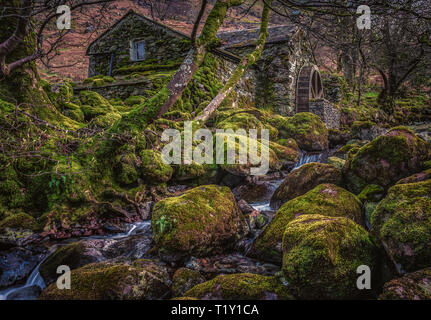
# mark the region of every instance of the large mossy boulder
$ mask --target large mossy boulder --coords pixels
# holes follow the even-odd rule
[[[400,278],[394,279],[386,283],[385,283],[382,294],[379,297],[380,300],[431,300],[431,267],[411,273],[407,274]]]
[[[395,128],[360,148],[351,159],[347,161],[343,170],[348,188],[355,193],[359,193],[367,184],[376,184],[386,188],[394,184],[400,179],[421,171],[423,164],[427,156],[427,147],[425,141],[417,137],[413,132],[406,128],[400,127]]]
[[[293,138],[302,150],[311,151],[320,151],[328,149],[328,131],[325,125],[320,118],[320,117],[314,114],[305,112],[306,113],[298,113],[291,117],[287,117],[277,116],[270,120],[271,125],[278,129],[280,138]]]
[[[213,185],[206,185],[189,190],[179,197],[167,198],[158,202],[153,209],[152,218],[152,227],[155,241],[159,249],[159,253],[164,260],[178,260],[184,257],[193,255],[201,256],[220,251],[231,247],[246,232],[246,225],[245,220],[239,209],[233,194],[229,188]]]
[[[431,266],[431,180],[422,181],[422,182],[403,184],[398,184],[390,188],[387,195],[379,204],[371,215],[372,232],[381,240],[387,253],[394,263],[397,270],[401,273],[414,271]]]
[[[289,173],[281,184],[274,193],[271,199],[271,206],[274,208],[279,208],[284,203],[290,200],[306,193],[314,188],[318,185],[324,183],[329,183],[339,185],[341,184],[342,176],[341,170],[330,164],[316,163],[308,163]]]
[[[154,261],[142,259],[134,261],[132,264],[117,264],[110,262],[93,263],[78,269],[71,271],[71,289],[63,290],[58,289],[56,282],[50,285],[41,293],[40,300],[148,300],[159,299],[165,296],[169,293],[169,276],[165,267]]]
[[[265,276],[247,273],[239,273],[241,274],[220,275],[213,279],[198,285],[185,293],[183,297],[197,298],[203,300],[289,300],[293,298],[288,289],[280,280],[274,277]]]
[[[378,269],[376,265],[378,254],[377,246],[366,230],[348,218],[342,217],[331,217],[315,214],[311,215],[303,215],[293,220],[286,226],[283,237],[283,264],[282,269],[291,291],[297,297],[303,299],[354,299],[363,297],[367,290],[359,290],[357,286],[357,280],[359,276],[357,272],[358,267],[364,265],[369,267],[372,273]],[[371,281],[373,282],[375,278],[372,274]]]
[[[288,223],[297,217],[305,214],[309,215],[314,214],[337,217],[340,216],[349,218],[359,224],[363,225],[364,221],[362,212],[361,203],[358,198],[343,188],[330,184],[321,184],[305,194],[287,202],[279,209],[271,222],[258,237],[252,247],[250,254],[255,257],[264,260],[277,263],[281,263],[282,259],[282,239],[284,231]]]

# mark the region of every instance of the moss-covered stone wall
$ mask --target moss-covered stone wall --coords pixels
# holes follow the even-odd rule
[[[109,68],[111,58],[111,54],[114,54],[113,69],[114,73],[123,67],[128,67],[138,64],[143,61],[136,62],[132,61],[130,52],[131,48],[131,42],[141,40],[145,41],[145,61],[150,61],[154,64],[162,64],[166,61],[171,61],[185,56],[190,48],[190,40],[184,35],[134,13],[131,12],[89,46],[87,53],[90,57],[89,72],[90,77],[101,74],[107,75]]]

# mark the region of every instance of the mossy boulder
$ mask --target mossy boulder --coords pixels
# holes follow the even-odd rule
[[[92,91],[81,91],[78,98],[81,104],[81,109],[84,114],[86,122],[98,116],[107,114],[116,111],[113,107],[109,102],[109,101],[104,98],[96,92]]]
[[[296,146],[296,142],[292,147],[282,145],[271,141],[269,146],[271,150],[273,150],[281,163],[282,167],[286,168],[290,168],[292,167],[297,163],[298,163],[301,157],[301,153],[300,149]]]
[[[431,169],[427,169],[427,170],[421,172],[408,177],[402,179],[397,182],[397,184],[401,184],[412,183],[423,181],[430,179],[431,179]]]
[[[140,153],[140,157],[142,162],[141,167],[141,172],[145,182],[149,184],[166,182],[170,180],[172,176],[173,172],[173,168],[167,164],[163,161],[161,153],[156,151],[150,150],[145,150]]]
[[[118,155],[115,159],[114,170],[116,181],[121,185],[125,186],[130,185],[136,183],[140,175],[139,169],[140,161],[137,156],[133,153],[127,153],[129,154]]]
[[[411,273],[407,274],[400,278],[394,279],[388,282],[384,285],[383,291],[379,297],[379,300],[431,300],[431,267]]]
[[[239,273],[241,274],[220,275],[213,279],[198,285],[185,293],[184,296],[187,297],[197,298],[203,300],[289,300],[294,299],[289,292],[288,287],[283,284],[277,279],[278,278],[247,273]]]
[[[328,131],[325,125],[322,121],[319,116],[311,113],[298,113],[288,119],[288,117],[276,116],[269,122],[279,130],[279,138],[293,138],[302,150],[311,151],[320,151],[328,149]]]
[[[63,105],[62,113],[66,116],[74,120],[79,122],[83,122],[85,117],[84,118],[84,114],[79,105],[69,102],[65,103]]]
[[[36,231],[38,230],[38,225],[35,218],[25,213],[18,213],[9,216],[4,219],[0,221],[0,231],[5,231],[6,228],[15,229],[27,230]]]
[[[274,193],[271,199],[271,207],[278,208],[284,203],[292,199],[302,195],[316,187],[318,185],[324,183],[330,183],[340,185],[342,178],[341,170],[330,164],[316,163],[308,163],[289,173],[281,184]]]
[[[393,184],[400,179],[421,171],[422,167],[427,155],[427,149],[425,141],[419,138],[407,128],[395,128],[360,148],[358,152],[346,163],[344,170],[346,182],[348,189],[355,193],[359,193],[367,184],[376,184],[386,188]]]
[[[403,184],[397,184],[389,189],[387,195],[379,204],[372,214],[371,219],[372,231],[382,242],[386,251],[400,273],[410,272],[431,266],[431,180],[427,180],[422,182]]]
[[[40,300],[150,300],[159,299],[165,296],[169,291],[169,278],[166,268],[151,260],[137,260],[130,264],[118,264],[110,262],[103,262],[91,264],[75,270],[71,271],[71,289],[67,290],[58,290],[56,283],[50,285],[41,293]]]
[[[377,246],[366,230],[348,218],[342,217],[331,217],[315,214],[311,215],[303,215],[293,220],[286,226],[283,236],[283,265],[282,270],[292,292],[297,297],[303,299],[356,299],[364,295],[364,290],[359,290],[356,283],[358,278],[357,268],[362,265],[368,266],[372,272],[378,269],[376,264],[378,253]],[[375,277],[371,276],[372,282]]]
[[[258,237],[252,247],[250,254],[255,257],[264,260],[277,263],[281,263],[282,257],[282,239],[284,231],[288,223],[297,217],[305,214],[309,215],[314,214],[329,216],[338,216],[347,217],[359,224],[364,225],[364,221],[362,213],[361,202],[352,194],[343,188],[330,184],[321,184],[305,194],[287,202],[279,209],[271,222]]]
[[[184,293],[199,284],[205,282],[205,278],[197,271],[186,268],[179,268],[174,274],[172,278],[172,293],[174,297],[183,296]]]
[[[245,221],[229,188],[212,185],[206,185],[189,190],[179,197],[167,198],[158,202],[153,209],[152,220],[152,227],[155,241],[164,260],[179,260],[183,257],[194,255],[202,256],[229,248],[247,231]]]
[[[79,242],[73,243],[59,248],[42,263],[39,269],[41,275],[45,282],[49,284],[55,281],[58,277],[57,268],[62,265],[67,265],[71,270],[76,269],[91,263],[98,262],[100,257],[94,255],[94,251],[93,253],[88,252],[85,242]]]

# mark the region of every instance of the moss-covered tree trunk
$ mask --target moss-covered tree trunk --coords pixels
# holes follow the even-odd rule
[[[264,8],[262,14],[260,31],[255,50],[251,53],[244,57],[231,76],[227,82],[217,95],[203,111],[200,115],[196,116],[194,120],[202,123],[206,121],[220,105],[232,91],[243,75],[245,71],[259,60],[262,54],[265,45],[268,32],[268,27],[270,12],[270,6],[273,0],[269,0],[265,2]]]

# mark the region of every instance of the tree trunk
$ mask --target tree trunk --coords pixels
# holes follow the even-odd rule
[[[265,45],[268,32],[268,25],[270,13],[270,6],[273,0],[270,0],[265,2],[264,8],[262,14],[260,31],[255,50],[250,54],[244,57],[231,76],[227,82],[217,95],[203,111],[199,116],[198,116],[193,120],[203,123],[208,119],[232,91],[236,85],[240,80],[246,70],[260,59],[262,53]]]

